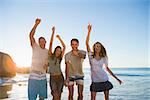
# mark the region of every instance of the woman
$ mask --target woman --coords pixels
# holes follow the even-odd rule
[[[49,47],[49,67],[50,79],[50,83],[51,93],[53,97],[53,100],[60,100],[61,98],[61,94],[63,91],[64,79],[61,69],[61,61],[65,52],[65,49],[66,47],[64,43],[58,34],[57,36],[56,36],[59,40],[61,43],[63,47],[63,48],[62,50],[60,46],[58,46],[56,47],[53,53],[52,52],[52,47],[54,36],[55,31],[55,27],[53,27],[52,30],[52,34]]]
[[[108,77],[106,73],[103,69],[104,66],[110,75],[112,75],[119,83],[120,84],[123,82],[117,78],[109,68],[108,65],[108,60],[105,48],[104,47],[100,42],[96,42],[93,46],[93,53],[90,48],[89,43],[90,34],[92,26],[89,23],[88,28],[88,34],[86,40],[86,45],[88,53],[90,65],[91,67],[91,75],[92,83],[90,87],[91,95],[91,100],[96,100],[96,93],[99,92],[104,92],[104,96],[105,100],[109,100],[109,90],[113,88],[113,85],[108,81]]]

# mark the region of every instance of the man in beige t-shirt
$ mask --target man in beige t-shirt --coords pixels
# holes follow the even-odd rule
[[[34,36],[35,32],[37,27],[41,21],[42,20],[37,18],[33,27],[29,35],[30,39],[30,43],[32,48],[32,64],[30,69],[30,73],[28,83],[28,99],[31,100],[36,100],[37,96],[38,96],[40,100],[43,100],[47,98],[47,88],[46,71],[46,64],[47,66],[46,62],[48,58],[48,49],[45,48],[46,42],[45,38],[44,37],[40,37],[38,40],[38,43],[36,43]]]
[[[82,50],[78,50],[79,42],[77,39],[72,39],[71,42],[72,51],[68,52],[65,56],[66,70],[66,81],[65,81],[67,86],[68,86],[69,93],[68,100],[73,100],[74,84],[75,81],[78,87],[78,100],[83,100],[83,82],[84,74],[82,68],[83,58],[84,60],[86,56],[86,52]]]

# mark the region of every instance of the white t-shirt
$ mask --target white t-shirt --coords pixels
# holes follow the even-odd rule
[[[32,47],[32,62],[30,70],[31,71],[30,75],[30,79],[43,79],[45,77],[46,71],[44,68],[44,66],[48,58],[48,50],[47,49],[43,49],[35,42]]]
[[[105,72],[103,68],[104,64],[108,65],[108,59],[105,57],[101,58],[100,60],[96,60],[94,57],[93,59],[92,52],[88,52],[89,61],[91,66],[91,76],[92,82],[104,82],[108,80],[108,76],[106,72]]]

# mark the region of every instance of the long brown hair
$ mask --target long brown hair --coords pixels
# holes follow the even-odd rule
[[[107,57],[106,49],[104,47],[100,42],[96,42],[95,44],[94,42],[93,49],[93,56],[92,54],[93,58],[96,56],[95,46],[96,44],[100,44],[101,45],[101,49],[99,54],[100,58]]]
[[[55,65],[56,63],[58,58],[60,61],[59,64],[61,62],[62,58],[61,56],[62,52],[61,50],[61,53],[58,57],[55,56],[56,52],[56,51],[59,47],[61,49],[61,47],[59,46],[57,46],[54,51],[52,55],[52,60],[55,60]],[[57,59],[55,59],[53,58],[57,58]]]

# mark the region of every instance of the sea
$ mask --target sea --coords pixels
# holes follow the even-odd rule
[[[123,81],[123,84],[121,85],[111,76],[108,73],[109,79],[109,81],[113,84],[114,88],[110,90],[109,100],[150,100],[150,68],[146,68],[142,67],[144,68],[111,68],[111,69],[116,76]],[[0,95],[2,96],[6,95],[6,98],[0,99],[1,100],[28,100],[27,87],[28,89],[28,80],[29,74],[17,74],[14,78],[10,79],[4,83],[4,81],[2,84],[2,79],[0,79]],[[91,95],[90,94],[90,88],[91,80],[90,73],[90,69],[91,68],[87,67],[83,69],[85,77],[84,78],[84,89],[83,93],[84,95],[83,100],[90,100]],[[67,100],[68,94],[68,88],[64,86],[61,100]],[[97,95],[96,100],[104,100],[104,96],[103,92],[98,92]],[[47,81],[48,89],[48,98],[45,100],[52,100],[51,90],[50,89],[49,84]],[[77,100],[77,87],[75,84],[74,89],[75,87],[74,94],[74,100]],[[7,87],[9,91],[6,92],[6,94],[1,91],[5,91],[5,90],[4,86],[6,86],[6,89]],[[47,79],[49,82],[49,75],[47,75]],[[4,90],[2,90],[3,88]],[[36,99],[38,100],[38,98]]]

